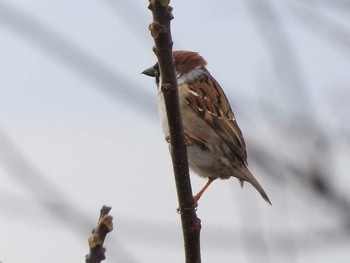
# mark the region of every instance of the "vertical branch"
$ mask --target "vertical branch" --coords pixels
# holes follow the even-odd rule
[[[149,27],[150,31],[155,43],[154,51],[157,57],[162,81],[161,87],[164,97],[168,120],[171,143],[171,154],[175,179],[181,217],[184,240],[186,263],[197,263],[201,262],[200,253],[200,231],[201,225],[200,221],[197,217],[193,204],[193,198],[189,174],[186,146],[184,142],[184,136],[182,120],[179,103],[177,84],[174,61],[172,55],[172,48],[173,44],[171,36],[170,22],[173,18],[172,13],[172,7],[169,6],[169,0],[150,0],[149,8],[152,12],[153,16],[153,21]]]

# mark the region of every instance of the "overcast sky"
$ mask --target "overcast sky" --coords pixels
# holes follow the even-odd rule
[[[87,240],[103,204],[112,206],[115,228],[106,241],[107,262],[182,262],[183,246],[171,162],[158,120],[155,81],[139,73],[154,64],[156,59],[152,51],[153,41],[147,29],[152,19],[147,0],[128,1],[106,0],[46,1],[0,0],[0,221],[0,261],[4,263],[17,262],[83,262],[88,250]],[[267,192],[273,204],[269,207],[248,183],[241,190],[237,179],[215,182],[201,199],[197,213],[202,222],[201,241],[203,262],[298,262],[350,262],[349,218],[350,94],[350,5],[340,0],[306,1],[271,1],[261,0],[221,1],[170,1],[173,8],[172,34],[176,49],[198,51],[208,62],[208,69],[221,84],[229,99],[247,142],[249,167]],[[195,193],[205,184],[204,180],[192,174],[192,186]],[[316,175],[321,178],[326,190],[313,183]]]

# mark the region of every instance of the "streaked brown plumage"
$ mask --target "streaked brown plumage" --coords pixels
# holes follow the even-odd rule
[[[196,203],[211,182],[218,178],[227,179],[232,176],[238,178],[242,187],[245,180],[255,187],[255,188],[270,205],[271,203],[267,195],[259,183],[247,168],[247,158],[246,145],[242,134],[229,103],[222,89],[217,81],[213,78],[205,67],[207,63],[198,53],[187,51],[174,51],[173,54],[176,70],[178,86],[180,107],[183,120],[185,136],[189,142],[188,151],[189,167],[198,175],[209,179],[207,183],[199,193],[195,197]],[[168,137],[169,133],[165,109],[163,94],[159,90],[158,97],[158,101],[160,113],[162,121],[164,134]],[[155,77],[157,86],[161,87],[161,82],[158,65],[156,65],[144,71],[144,74]]]

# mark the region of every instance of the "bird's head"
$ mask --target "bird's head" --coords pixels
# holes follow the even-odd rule
[[[189,82],[196,78],[199,73],[202,73],[202,69],[204,68],[207,63],[197,52],[185,51],[174,51],[173,56],[175,64],[176,75],[178,83],[178,85]],[[160,82],[160,72],[159,67],[157,62],[155,65],[143,71],[142,74],[155,78],[158,86]],[[199,71],[197,72],[197,68]]]

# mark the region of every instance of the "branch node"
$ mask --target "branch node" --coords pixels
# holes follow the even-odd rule
[[[174,18],[172,11],[174,9],[170,6],[169,5],[167,9],[168,13],[168,16],[169,20],[175,19]]]
[[[172,49],[174,42],[173,41],[169,41],[169,42],[166,47],[170,49]]]
[[[167,31],[165,27],[166,26],[164,26],[157,22],[154,22],[149,25],[149,29],[153,38],[158,38],[162,33],[166,33]]]
[[[190,226],[189,231],[194,232],[196,233],[200,231],[201,227],[201,220],[199,218],[195,218],[197,219],[193,220]]]
[[[162,7],[167,7],[169,5],[170,1],[171,0],[155,0],[160,3]]]
[[[94,249],[96,247],[100,245],[102,245],[103,242],[99,236],[94,234],[95,235],[90,236],[88,240],[89,247],[90,249]]]
[[[109,215],[106,215],[101,219],[100,224],[103,225],[105,228],[106,226],[107,231],[110,232],[113,230],[113,217]]]
[[[163,83],[161,87],[162,92],[168,92],[172,89],[172,85],[169,83]]]
[[[152,51],[153,51],[156,56],[158,52],[158,50],[156,46],[155,46],[152,47]]]

